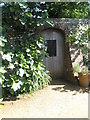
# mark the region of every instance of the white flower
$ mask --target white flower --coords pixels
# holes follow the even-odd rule
[[[22,83],[23,82],[19,81],[19,84],[22,85]]]
[[[75,44],[78,44],[79,42],[80,41],[75,41]]]
[[[40,77],[41,76],[42,78],[42,75],[39,69],[38,73]]]
[[[26,52],[30,52],[30,49],[27,48]]]
[[[5,71],[3,67],[0,67],[0,73],[5,73],[6,71],[6,69]]]
[[[17,83],[13,83],[12,88],[15,92],[18,88],[17,87]]]
[[[37,26],[40,26],[40,24],[37,24]]]
[[[17,83],[14,82],[12,86],[12,89],[15,91],[19,89],[20,89],[21,81]]]
[[[21,67],[19,70],[20,74],[19,74],[22,78],[24,74],[24,71]]]
[[[7,61],[10,61],[11,63],[11,57],[8,53],[6,56]]]
[[[9,67],[7,67],[13,70],[13,68],[15,68],[13,64],[10,63]]]
[[[29,77],[29,74],[26,73],[26,77]]]
[[[4,54],[2,58],[5,60],[5,59],[10,62],[11,62],[11,58],[10,54],[5,54],[5,56]]]
[[[6,59],[6,55],[4,55],[1,57],[5,60]]]

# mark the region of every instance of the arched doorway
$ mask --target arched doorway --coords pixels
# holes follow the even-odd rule
[[[49,57],[44,56],[44,63],[46,67],[46,69],[50,71],[50,73],[51,77],[56,79],[63,78],[64,74],[64,35],[59,30],[50,28],[49,29],[43,30],[41,35],[43,36],[46,42],[47,50],[48,55],[49,53]]]

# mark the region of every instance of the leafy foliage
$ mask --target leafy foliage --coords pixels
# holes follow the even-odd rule
[[[6,43],[4,47],[2,49],[2,62],[4,70],[0,71],[0,74],[4,74],[2,76],[3,93],[4,92],[3,94],[13,94],[17,95],[19,93],[27,92],[31,92],[42,88],[49,83],[50,77],[45,69],[45,67],[43,63],[43,54],[45,51],[45,47],[43,41],[44,40],[40,37],[37,41],[37,39],[30,40],[26,40],[22,38],[22,41],[20,41],[17,43],[21,45],[20,46],[13,49],[11,49],[11,44]],[[17,41],[18,40],[14,41],[17,42]]]
[[[44,44],[44,40],[41,36],[39,37],[35,32],[37,26],[41,26],[43,25],[43,21],[39,18],[38,20],[38,15],[35,9],[35,11],[34,11],[36,3],[28,4],[30,3],[15,3],[11,2],[13,3],[5,3],[2,10],[3,16],[2,15],[3,19],[3,36],[1,36],[0,46],[2,46],[1,56],[2,56],[2,65],[3,70],[0,71],[0,73],[2,76],[2,78],[3,96],[10,95],[17,95],[24,92],[32,92],[36,90],[40,89],[47,85],[50,81],[51,79],[49,75],[48,70],[47,72],[43,63],[43,54],[47,54],[46,53],[45,51],[46,47]],[[42,11],[40,14],[39,12],[39,17],[42,16]],[[28,7],[30,4],[30,8]],[[44,16],[45,17],[44,15],[42,18],[42,20]],[[35,13],[35,17],[34,15]]]
[[[76,47],[81,49],[82,51],[84,63],[86,65],[88,65],[88,48],[89,50],[88,45],[88,39],[89,39],[88,35],[89,31],[88,24],[86,25],[79,23],[76,29],[75,27],[71,32],[68,38],[67,37],[67,42],[68,40],[70,44],[71,42],[71,45],[77,46]]]
[[[76,64],[73,68],[73,72],[76,73],[82,74],[81,75],[89,73],[88,72],[88,67],[86,66],[82,66],[81,68],[79,64]]]
[[[88,74],[88,67],[84,66],[83,66],[80,73],[81,75],[86,74]]]
[[[76,64],[73,68],[73,72],[75,73],[79,73],[80,69],[80,68],[79,64]]]
[[[53,1],[52,3],[48,3],[48,12],[49,18],[88,18],[89,16],[89,9],[90,5],[89,2],[56,2],[54,3]]]

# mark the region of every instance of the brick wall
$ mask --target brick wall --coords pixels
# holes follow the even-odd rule
[[[74,67],[77,63],[81,66],[83,66],[83,58],[81,50],[74,47],[70,47],[70,52],[72,64]]]
[[[64,66],[65,64],[64,68],[65,72],[65,76],[64,79],[75,84],[75,80],[74,75],[72,69],[72,64],[71,57],[69,49],[69,43],[66,43],[64,48],[65,50],[65,51],[64,55],[65,53],[64,58]]]
[[[64,33],[64,39],[65,37],[64,41],[65,39],[64,43],[65,41],[64,50],[65,50],[64,57],[64,66],[65,64],[64,70],[64,75],[65,73],[64,78],[64,79],[75,84],[76,84],[76,82],[73,72],[72,68],[75,64],[79,63],[81,67],[83,64],[83,59],[82,54],[80,49],[78,50],[77,48],[70,46],[68,42],[66,40],[66,36],[67,38],[69,34],[72,29],[73,28],[77,27],[78,23],[84,24],[88,24],[89,22],[89,20],[87,19],[73,19],[64,18],[60,19],[52,19],[54,24],[54,26],[52,27],[49,25],[44,21],[44,27],[43,29],[39,28],[38,27],[37,32],[38,30],[40,35],[40,32],[44,29],[52,28],[57,29],[63,32],[61,33]]]

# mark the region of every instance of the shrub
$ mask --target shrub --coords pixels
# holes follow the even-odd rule
[[[15,41],[16,45],[17,46],[12,47],[12,43],[11,45],[9,41],[8,42],[3,39],[2,43],[3,43],[1,54],[2,56],[2,63],[3,71],[0,72],[1,75],[2,73],[2,82],[3,94],[4,96],[9,95],[17,95],[26,92],[32,92],[36,90],[40,89],[47,85],[50,81],[51,78],[50,77],[48,73],[49,72],[45,70],[45,67],[43,63],[43,54],[46,54],[45,50],[44,39],[41,37],[36,39],[35,35],[31,36],[29,36],[29,39],[26,39],[22,37],[22,39],[21,41],[16,39]]]
[[[3,95],[16,95],[20,94],[24,92],[32,92],[34,91],[42,88],[49,83],[51,78],[47,72],[43,63],[43,54],[46,54],[45,48],[47,47],[44,44],[44,40],[43,38],[38,36],[36,32],[37,27],[42,27],[43,29],[43,23],[45,18],[47,18],[47,13],[46,11],[40,12],[37,11],[38,6],[37,3],[14,2],[10,2],[8,3],[4,3],[4,5],[2,7],[2,26],[4,27],[1,27],[2,31],[2,36],[4,36],[0,38],[0,47],[2,47],[2,50],[0,51],[2,59],[2,67],[5,71],[5,73],[0,73],[1,74],[3,79],[2,80]],[[48,24],[51,24],[49,21]]]

